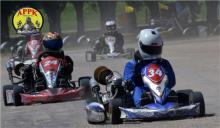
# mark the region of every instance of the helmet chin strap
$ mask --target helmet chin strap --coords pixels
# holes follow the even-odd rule
[[[117,30],[107,30],[105,31],[109,34],[114,34]]]
[[[150,55],[144,56],[141,55],[142,59],[145,60],[151,60],[160,59],[161,57],[161,55],[157,55],[151,56]]]

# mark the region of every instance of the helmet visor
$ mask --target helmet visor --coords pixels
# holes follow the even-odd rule
[[[106,29],[109,31],[116,30],[116,25],[109,25],[111,26],[106,26]]]
[[[63,44],[62,39],[53,39],[51,40],[43,40],[43,44],[45,48],[52,50],[58,50],[62,48]]]
[[[160,55],[162,52],[162,46],[155,46],[143,45],[141,41],[140,43],[140,47],[143,52],[148,54],[151,55]]]

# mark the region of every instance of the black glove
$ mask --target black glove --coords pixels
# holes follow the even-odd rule
[[[132,80],[124,80],[122,85],[126,90],[131,91],[133,90],[133,85]]]

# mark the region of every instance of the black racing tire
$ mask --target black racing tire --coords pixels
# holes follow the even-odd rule
[[[203,96],[201,92],[196,92],[198,91],[194,92],[193,92],[190,98],[192,100],[190,101],[192,105],[193,104],[199,103],[199,114],[196,116],[201,117],[205,115],[205,102]]]
[[[94,122],[87,120],[88,123],[94,125],[105,123],[106,120],[102,122]]]
[[[2,89],[3,99],[5,107],[6,106],[10,106],[14,104],[12,103],[7,103],[7,99],[6,92],[8,90],[13,90],[14,86],[12,85],[3,85]]]
[[[194,94],[193,93],[193,90],[189,89],[184,89],[186,90],[180,90],[176,91],[176,93],[178,97],[178,103],[182,105],[190,105],[191,104],[190,99],[190,95]]]
[[[96,53],[92,51],[86,51],[85,56],[86,62],[95,62],[96,60]]]
[[[126,54],[127,52],[126,58],[128,59],[132,59],[133,58],[135,53],[135,49],[133,48],[129,48],[127,49],[126,50]]]
[[[20,106],[24,104],[21,102],[21,98],[20,93],[21,93],[25,92],[23,91],[23,87],[19,86],[14,86],[13,91],[14,91],[13,95],[14,94],[13,96],[14,100],[14,105],[16,106]]]
[[[121,112],[119,108],[121,105],[122,107],[122,100],[119,98],[115,98],[117,99],[112,99],[109,104],[109,110],[108,108],[110,123],[113,124],[119,124],[123,123],[123,120],[119,117],[121,116]]]

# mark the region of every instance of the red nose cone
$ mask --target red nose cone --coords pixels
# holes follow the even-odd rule
[[[159,83],[161,82],[165,74],[161,67],[159,65],[155,64],[150,64],[148,67],[146,72],[147,76],[152,82]]]

